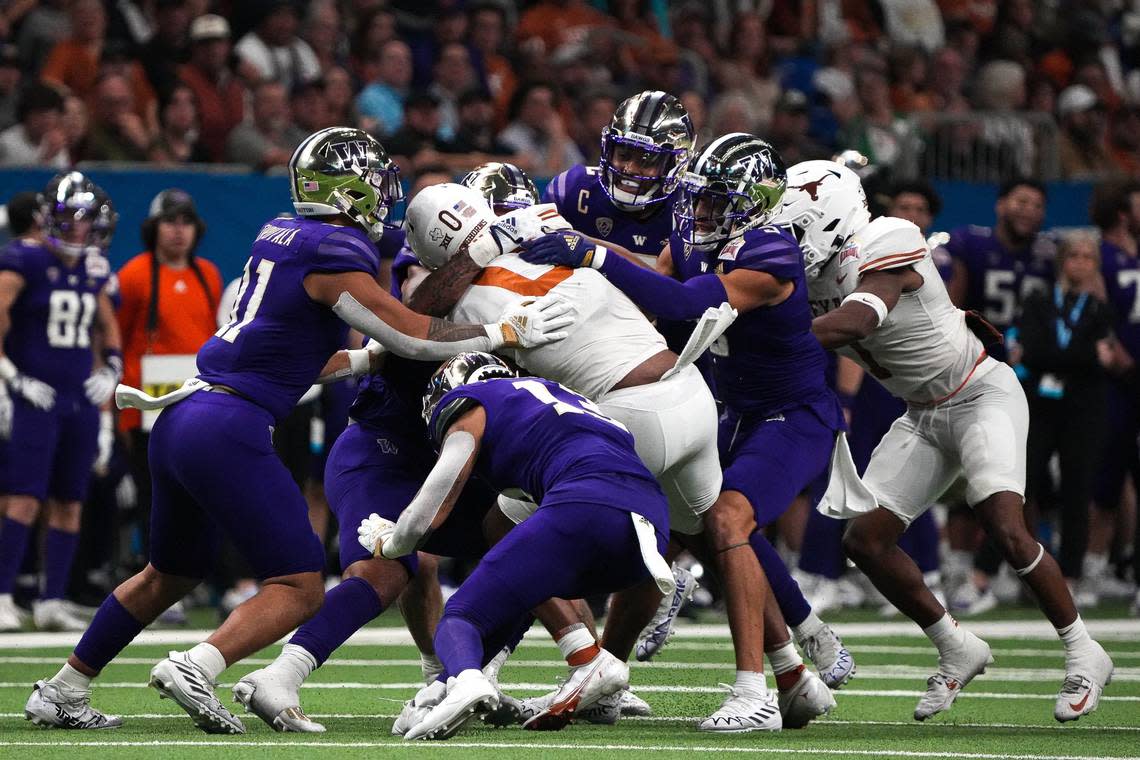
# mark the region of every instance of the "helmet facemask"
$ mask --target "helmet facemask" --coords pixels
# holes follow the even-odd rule
[[[635,133],[623,133],[611,127],[603,129],[600,163],[603,189],[614,204],[623,209],[641,209],[664,201],[677,187],[683,170],[691,155],[690,148],[657,145],[651,138]]]
[[[118,218],[107,194],[80,173],[73,172],[52,180],[44,194],[43,216],[46,242],[56,252],[69,258],[76,259],[88,255],[101,255],[109,246]]]

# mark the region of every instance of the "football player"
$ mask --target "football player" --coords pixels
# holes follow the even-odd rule
[[[737,659],[737,680],[721,709],[700,724],[701,730],[734,732],[777,729],[781,725],[776,696],[768,691],[763,671],[764,643],[775,671],[781,707],[806,697],[822,697],[817,715],[835,704],[819,680],[805,670],[775,603],[766,608],[767,588],[758,558],[773,550],[758,528],[773,522],[812,481],[826,472],[843,420],[840,405],[824,380],[825,354],[810,333],[810,316],[798,245],[786,232],[765,225],[785,188],[784,166],[770,145],[751,135],[733,132],[710,143],[693,159],[674,211],[674,231],[657,267],[677,277],[646,270],[601,244],[590,243],[577,233],[555,232],[527,243],[522,258],[528,262],[597,269],[639,305],[666,320],[693,320],[726,302],[741,315],[711,348],[715,358],[715,383],[727,410],[721,425],[721,461],[725,468],[720,494],[705,518],[706,533],[724,584]],[[849,677],[854,664],[835,636],[811,613],[779,557],[769,557],[763,567],[778,564],[805,609],[795,625],[809,652],[826,646],[837,654],[831,664],[843,671],[840,682]]]
[[[182,707],[204,732],[243,733],[245,726],[218,701],[213,689],[219,674],[229,665],[272,643],[316,613],[323,602],[323,550],[309,524],[305,498],[272,448],[272,430],[318,377],[363,374],[371,366],[372,350],[335,354],[347,338],[346,321],[372,337],[383,337],[392,351],[433,358],[450,356],[459,351],[544,342],[559,336],[544,334],[542,305],[518,307],[497,324],[459,325],[413,313],[377,285],[380,262],[374,239],[382,237],[389,208],[402,197],[397,170],[378,141],[359,129],[333,127],[316,132],[300,143],[289,161],[289,179],[297,217],[270,220],[257,235],[230,318],[197,354],[198,376],[177,390],[157,399],[125,387],[117,394],[120,404],[165,409],[155,424],[149,449],[153,492],[150,564],[107,597],[67,663],[53,678],[36,684],[24,710],[29,719],[41,725],[77,728],[105,728],[121,724],[120,718],[103,715],[89,705],[91,680],[150,622],[199,583],[210,568],[222,533],[234,543],[262,583],[259,593],[238,607],[214,634],[187,652],[173,652],[151,670],[150,685]]]
[[[662,491],[635,451],[633,438],[622,424],[605,416],[592,402],[556,383],[537,378],[518,378],[500,358],[480,353],[464,353],[450,360],[434,375],[424,396],[423,415],[440,454],[421,490],[396,523],[373,514],[359,525],[360,543],[378,556],[394,559],[413,552],[431,530],[461,516],[453,511],[458,490],[476,470],[498,490],[525,492],[541,506],[493,547],[450,599],[435,634],[435,646],[445,672],[415,697],[418,713],[405,739],[447,739],[474,713],[495,708],[499,691],[480,669],[529,616],[531,608],[552,597],[571,598],[613,592],[648,581],[672,588],[672,573],[660,554],[668,542],[668,509]],[[567,709],[623,688],[619,682],[606,679],[586,679],[568,702]],[[577,656],[583,665],[601,651],[584,630],[559,641],[565,649],[584,643]],[[531,719],[537,725],[546,714]]]
[[[789,172],[789,187],[775,220],[794,230],[802,246],[812,302],[818,314],[811,329],[823,345],[855,360],[909,406],[875,450],[863,479],[873,498],[869,505],[820,505],[852,518],[843,541],[848,555],[896,607],[920,625],[939,651],[939,664],[913,714],[920,721],[949,708],[962,689],[993,661],[988,644],[960,627],[924,584],[920,569],[896,545],[906,527],[958,477],[965,479],[967,501],[1013,568],[1031,590],[1065,645],[1066,675],[1053,712],[1058,721],[1074,720],[1095,709],[1114,666],[1102,647],[1090,638],[1055,561],[1027,530],[1022,511],[1028,419],[1027,401],[1011,367],[988,356],[985,343],[997,335],[989,324],[953,306],[920,229],[908,221],[886,216],[871,221],[859,178],[851,171],[827,161],[797,163]]]
[[[5,482],[7,509],[0,532],[0,620],[6,629],[20,626],[11,594],[41,509],[45,504],[47,528],[43,554],[44,584],[32,611],[36,627],[45,630],[82,630],[86,625],[69,611],[64,595],[79,540],[80,513],[98,448],[100,409],[110,398],[122,373],[121,344],[110,293],[111,269],[103,253],[112,236],[116,215],[107,194],[78,171],[54,177],[43,192],[40,212],[45,228],[44,239],[19,238],[0,255],[0,335],[4,340],[0,358],[0,378],[7,386],[12,408],[11,445],[7,447]],[[95,330],[99,331],[100,357],[95,357]]]

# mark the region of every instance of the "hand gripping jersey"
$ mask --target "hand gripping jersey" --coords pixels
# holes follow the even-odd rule
[[[843,299],[858,288],[860,277],[870,272],[912,267],[923,277],[923,285],[915,291],[903,294],[880,326],[865,339],[839,349],[839,353],[855,360],[895,395],[905,400],[928,404],[944,399],[963,386],[973,372],[979,377],[994,365],[979,367],[986,354],[982,343],[966,326],[964,313],[953,305],[919,229],[909,221],[891,217],[879,217],[854,235],[843,250],[831,259],[810,286],[811,305],[817,316],[839,307]]]
[[[83,398],[83,383],[92,371],[91,327],[97,315],[98,298],[113,277],[107,259],[101,256],[87,256],[72,260],[62,259],[37,242],[18,239],[9,244],[0,255],[0,269],[15,272],[23,278],[25,284],[10,309],[11,326],[4,342],[4,351],[21,372],[51,385],[59,395],[68,398]]]
[[[496,379],[460,386],[443,397],[436,408],[428,428],[438,444],[447,432],[441,429],[441,413],[450,417],[458,412],[452,405],[474,402],[485,409],[486,423],[476,468],[499,491],[523,491],[543,507],[564,503],[593,503],[643,515],[665,536],[669,532],[664,499],[644,500],[645,488],[659,494],[657,483],[635,452],[633,437],[621,424],[601,414],[593,403],[555,382],[525,377]]]
[[[302,283],[310,273],[334,273],[360,271],[376,277],[380,263],[377,248],[360,229],[307,219],[276,218],[260,230],[244,270],[239,293],[227,323],[202,347],[197,356],[199,377],[206,382],[228,386],[269,411],[278,420],[285,417],[318,376],[326,361],[346,343],[348,328],[328,307],[309,298]]]
[[[542,198],[542,203],[554,203],[560,215],[566,219],[574,229],[586,235],[624,247],[652,266],[669,239],[672,229],[672,210],[678,191],[654,207],[650,216],[640,218],[614,205],[601,186],[601,168],[577,165],[557,176],[547,185]]]
[[[450,314],[453,320],[493,321],[508,305],[549,294],[560,296],[573,304],[577,319],[567,338],[554,344],[511,352],[511,358],[530,372],[563,384],[590,398],[598,399],[634,368],[652,356],[666,349],[665,341],[631,300],[595,270],[587,268],[574,269],[527,263],[516,254],[506,254],[497,258],[471,285]]]

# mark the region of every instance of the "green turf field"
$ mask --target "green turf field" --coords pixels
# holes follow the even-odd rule
[[[652,752],[662,758],[718,753],[824,757],[954,757],[969,760],[1015,760],[1034,758],[1140,758],[1140,620],[1097,621],[1095,632],[1116,661],[1116,676],[1095,714],[1063,727],[1052,719],[1053,701],[1062,677],[1062,651],[1038,617],[1025,622],[969,621],[968,626],[989,639],[997,662],[967,689],[952,710],[924,724],[915,724],[910,715],[936,659],[926,640],[905,625],[849,622],[836,625],[860,666],[857,678],[837,694],[838,706],[832,715],[804,729],[777,734],[711,735],[695,731],[694,722],[716,708],[723,697],[718,682],[732,682],[731,647],[722,626],[685,627],[654,663],[633,667],[634,689],[654,707],[654,718],[624,720],[615,727],[573,725],[558,734],[487,728],[474,723],[448,742],[408,743],[389,735],[392,719],[418,686],[419,658],[399,628],[371,627],[335,654],[333,659],[315,674],[302,693],[305,710],[329,729],[324,735],[278,735],[253,716],[245,716],[245,736],[208,736],[199,732],[182,712],[145,686],[150,666],[172,648],[183,649],[201,637],[195,632],[148,632],[151,641],[131,647],[106,670],[94,693],[97,707],[124,716],[125,726],[102,734],[41,730],[24,721],[22,708],[33,681],[52,674],[69,651],[66,635],[0,635],[0,757],[261,758],[317,758],[356,755],[389,757],[568,758],[587,752],[598,757]],[[555,647],[535,631],[501,672],[508,692],[525,697],[547,691],[564,670]],[[224,673],[221,691],[230,702],[226,686],[276,653],[275,648]]]

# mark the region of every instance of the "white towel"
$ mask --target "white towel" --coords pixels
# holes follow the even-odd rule
[[[662,375],[661,380],[667,380],[695,362],[731,325],[737,317],[739,313],[725,301],[718,307],[708,307],[697,323],[676,364]]]
[[[675,592],[676,586],[675,580],[670,566],[660,554],[657,549],[656,532],[654,527],[644,516],[631,512],[630,513],[644,563],[663,595],[670,596]]]
[[[858,475],[844,432],[840,431],[837,435],[831,459],[828,487],[816,510],[826,516],[838,519],[848,519],[870,512],[877,508],[877,500]]]
[[[123,384],[118,385],[115,392],[116,405],[120,409],[130,408],[148,411],[161,409],[171,405],[189,396],[198,391],[212,387],[207,383],[197,378],[192,378],[185,381],[178,389],[158,397],[154,397],[142,391]]]

